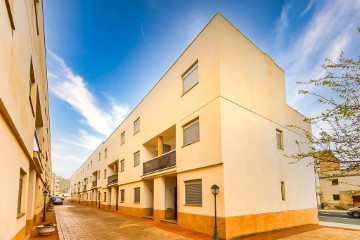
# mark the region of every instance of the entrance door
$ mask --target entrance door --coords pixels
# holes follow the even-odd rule
[[[116,194],[116,199],[115,210],[118,211],[118,203],[119,191],[118,187],[115,188]]]
[[[174,219],[177,220],[177,188],[175,185],[174,190]]]
[[[353,200],[353,206],[356,207],[356,206],[360,206],[360,196],[352,196]]]

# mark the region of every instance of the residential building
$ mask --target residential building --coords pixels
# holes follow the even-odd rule
[[[320,193],[321,209],[348,209],[353,207],[360,206],[360,193],[359,189],[360,183],[360,170],[355,170],[341,169],[340,161],[334,157],[332,161],[324,161],[320,163],[319,179],[320,185]]]
[[[272,59],[258,48],[219,13],[213,18],[145,97],[110,136],[103,142],[74,174],[71,179],[71,197],[73,201],[137,216],[144,216],[157,221],[172,221],[183,227],[210,235],[214,234],[214,197],[210,189],[215,183],[220,188],[217,197],[217,221],[220,238],[228,239],[244,235],[318,222],[313,168],[306,167],[310,159],[295,164],[283,155],[297,152],[295,141],[304,139],[300,131],[288,128],[287,124],[295,124],[311,132],[311,125],[302,121],[304,117],[286,104],[284,71],[276,65]],[[89,162],[92,167],[87,169]]]
[[[63,177],[59,176],[57,176],[54,172],[52,175],[51,196],[58,196],[69,197],[70,189],[70,179],[64,179]]]
[[[22,1],[4,0],[0,2],[0,71],[1,75],[0,82],[0,134],[1,138],[0,151],[0,188],[3,193],[0,202],[0,239],[24,239],[26,234],[30,234],[35,224],[40,223],[43,212],[44,202],[43,190],[50,191],[51,177],[51,168],[50,127],[45,48],[44,29],[44,22],[42,0],[26,0]]]

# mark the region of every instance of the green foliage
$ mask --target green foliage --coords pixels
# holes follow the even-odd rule
[[[298,160],[308,157],[314,157],[316,167],[320,161],[329,161],[329,158],[321,159],[322,154],[317,154],[320,152],[331,152],[335,158],[340,161],[341,165],[349,170],[354,169],[359,169],[360,165],[360,58],[356,60],[345,58],[342,52],[337,62],[326,59],[325,64],[321,66],[325,72],[323,77],[305,82],[298,82],[298,84],[310,86],[310,90],[300,90],[299,94],[314,96],[321,105],[326,106],[325,110],[321,112],[316,116],[311,118],[305,118],[304,122],[311,123],[313,127],[318,128],[320,132],[316,136],[309,132],[296,126],[291,125],[289,126],[303,131],[306,141],[301,142],[297,141],[299,152],[288,157]],[[303,149],[303,146],[310,144],[314,147]]]

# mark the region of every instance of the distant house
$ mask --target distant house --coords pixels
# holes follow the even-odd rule
[[[360,170],[348,170],[340,168],[340,161],[333,156],[333,154],[327,153],[319,153],[323,155],[327,155],[320,160],[320,169],[319,173],[320,187],[320,194],[321,208],[326,209],[346,209],[357,206],[360,206]]]

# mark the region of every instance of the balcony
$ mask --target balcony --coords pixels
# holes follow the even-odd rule
[[[108,177],[108,185],[117,183],[118,181],[118,174],[114,174],[114,175]]]
[[[97,180],[93,181],[92,182],[92,188],[96,188],[97,186]]]
[[[143,164],[143,173],[144,175],[149,173],[161,170],[172,167],[176,166],[176,150],[172,150],[172,151],[166,153],[151,160],[144,163]]]

